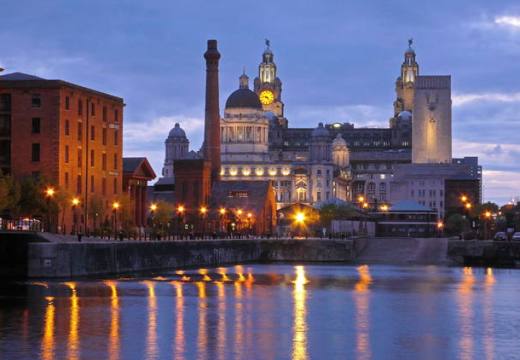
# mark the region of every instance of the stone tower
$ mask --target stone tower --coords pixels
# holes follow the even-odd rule
[[[410,38],[408,48],[404,54],[404,60],[401,66],[401,72],[396,81],[396,99],[394,103],[394,115],[398,115],[400,112],[405,111],[413,112],[414,84],[419,73],[419,66],[416,60],[416,55],[414,50],[412,47],[413,40]]]
[[[452,117],[451,84],[451,76],[418,76],[415,81],[415,93],[413,105],[414,109],[412,116],[412,163],[451,163],[452,159],[452,132],[451,127]]]
[[[184,131],[180,126],[179,123],[175,123],[174,128],[170,130],[168,137],[165,141],[165,159],[162,174],[165,178],[170,178],[174,176],[174,160],[188,159],[189,149],[189,142]]]
[[[338,133],[336,137],[332,143],[332,160],[335,166],[340,168],[344,168],[348,166],[350,162],[350,156],[346,141],[342,137],[341,133]]]
[[[254,90],[258,95],[263,106],[263,110],[271,112],[278,117],[283,118],[284,112],[284,105],[281,99],[282,87],[282,82],[277,76],[277,67],[274,61],[274,56],[272,51],[270,48],[270,44],[269,40],[266,40],[266,48],[262,55],[262,61],[259,66],[258,76],[254,80]]]
[[[219,99],[219,86],[218,69],[220,54],[217,49],[217,40],[208,40],[207,45],[207,50],[204,55],[206,62],[206,86],[205,111],[204,152],[203,150],[204,160],[211,161],[211,182],[219,181],[221,164],[220,153],[220,122]]]

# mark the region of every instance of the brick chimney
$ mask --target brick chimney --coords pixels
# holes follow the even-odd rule
[[[217,40],[208,40],[207,45],[207,50],[204,55],[206,62],[206,87],[205,110],[204,154],[204,160],[211,161],[211,179],[212,183],[220,179],[220,169],[221,165],[220,148],[220,123],[219,100],[219,90],[218,67],[220,55],[217,49]]]

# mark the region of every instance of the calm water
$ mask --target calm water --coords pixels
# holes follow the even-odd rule
[[[166,273],[156,277],[19,284],[13,287],[4,285],[0,302],[0,359],[315,359],[483,359],[520,358],[520,271],[472,268],[303,265],[245,265],[225,268]]]

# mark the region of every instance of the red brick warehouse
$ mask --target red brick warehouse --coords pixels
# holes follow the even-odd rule
[[[94,199],[101,199],[106,216],[110,216],[111,204],[121,192],[123,175],[122,166],[123,99],[61,80],[49,80],[21,73],[13,73],[0,77],[0,167],[4,173],[11,174],[18,179],[27,176],[44,177],[70,198],[71,206],[67,206],[58,219],[60,230],[70,232],[74,221],[72,206],[72,200],[75,196],[80,202],[74,209],[77,228],[84,231],[105,219],[96,219],[89,209]]]

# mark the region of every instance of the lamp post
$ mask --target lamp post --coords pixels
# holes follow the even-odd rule
[[[208,210],[206,206],[202,205],[199,209],[202,221],[202,236],[204,239],[206,228],[206,217]]]
[[[440,238],[441,237],[442,237],[444,226],[444,224],[442,220],[439,220],[437,223],[437,230]]]
[[[492,217],[492,213],[488,210],[489,211],[485,211],[483,215],[484,219],[484,240],[487,240],[489,237],[489,229],[490,221]]]
[[[183,205],[179,205],[177,208],[178,227],[177,232],[182,232],[182,226],[184,218],[184,214],[186,210],[184,206]]]
[[[77,232],[77,214],[76,210],[80,202],[79,198],[75,197],[74,197],[71,202],[72,203],[73,217],[73,234],[76,234]]]
[[[150,240],[151,240],[153,235],[151,235],[155,233],[155,227],[154,218],[155,212],[157,209],[157,205],[153,203],[150,206],[150,223],[151,227]],[[146,238],[145,239],[146,241]]]
[[[119,202],[115,201],[114,203],[113,201],[112,207],[114,215],[114,239],[117,239],[118,230],[117,213],[118,210],[120,206]],[[119,239],[122,241],[122,238]]]
[[[47,231],[49,232],[53,231],[50,229],[52,228],[51,223],[51,210],[50,205],[51,207],[51,201],[54,196],[55,192],[55,189],[51,187],[49,187],[45,190],[45,194],[47,205]]]
[[[222,207],[219,209],[220,221],[220,229],[223,233],[225,232],[224,225],[225,227],[224,222],[225,218],[224,218],[226,213],[226,209]]]

